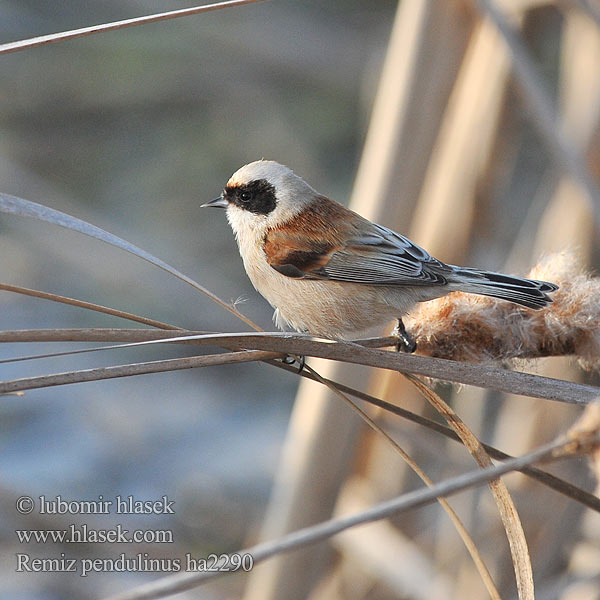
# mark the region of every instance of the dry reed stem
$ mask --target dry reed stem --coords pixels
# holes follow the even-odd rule
[[[321,377],[323,381],[333,385],[339,390],[421,426],[425,427],[457,442],[462,443],[462,441],[455,431],[449,427],[378,398],[337,382]],[[519,470],[524,474],[534,479],[552,489],[578,502],[595,511],[600,513],[600,498],[578,487],[543,470],[531,467],[527,467]],[[492,458],[499,460],[515,458],[488,444],[482,443],[483,447]],[[289,372],[297,372],[295,368],[281,363],[268,361],[272,365]],[[302,371],[302,376],[317,381],[308,371]]]
[[[414,473],[429,487],[433,487],[434,483],[425,472],[403,448],[388,434],[364,411],[335,385],[322,378],[315,370],[306,365],[306,370],[320,383],[328,388],[364,420],[363,421],[377,434],[381,436],[395,450]],[[457,514],[445,498],[438,498],[439,503],[452,522],[470,555],[481,578],[491,598],[500,600],[500,596],[489,571],[473,539]]]
[[[572,179],[575,184],[582,192],[594,213],[596,223],[600,223],[600,192],[597,184],[589,172],[581,155],[561,127],[550,95],[545,82],[540,75],[538,70],[525,45],[507,17],[498,7],[498,3],[493,0],[477,0],[480,12],[492,22],[497,29],[510,54],[515,81],[519,89],[533,124],[538,131],[557,166]]]
[[[499,479],[489,481],[490,488],[508,539],[516,580],[518,595],[520,600],[534,600],[534,590],[533,573],[529,551],[522,524],[515,505],[505,483]],[[442,398],[416,377],[409,375],[404,376],[416,387],[427,400],[443,417],[460,438],[464,445],[477,463],[482,469],[493,465],[490,457],[479,440],[456,413]]]
[[[0,45],[0,55],[48,44],[59,42],[114,30],[192,15],[247,4],[260,2],[265,0],[230,0],[222,2],[144,16],[67,31],[32,38],[3,44]]]
[[[581,405],[586,405],[598,396],[599,391],[596,387],[482,365],[474,365],[437,358],[385,351],[362,346],[358,343],[350,342],[320,340],[299,334],[250,332],[242,334],[232,334],[224,333],[174,337],[163,340],[153,340],[142,344],[151,344],[165,342],[181,342],[187,339],[193,343],[232,349],[262,350],[283,355],[310,356],[413,374],[527,396]],[[7,336],[0,332],[0,341],[36,341],[25,332],[9,332]],[[20,380],[21,390],[38,388],[42,378],[28,378]],[[79,381],[74,371],[70,383]],[[0,394],[9,383],[5,382],[0,385]],[[152,331],[153,336],[163,332]],[[50,385],[63,385],[55,383]]]
[[[299,356],[311,356],[414,374],[459,383],[527,396],[581,405],[586,405],[597,397],[599,391],[596,387],[482,365],[474,365],[442,359],[385,351],[364,347],[355,342],[329,341],[321,340],[298,334],[253,332],[241,334],[206,334],[176,337],[145,342],[143,344],[190,341],[197,344],[234,349],[260,350]],[[0,333],[0,341],[35,341],[35,336],[28,336],[28,331]],[[21,390],[37,388],[41,378],[21,379]],[[0,394],[4,388],[10,382],[0,383]],[[151,331],[152,335],[161,335],[161,331]],[[79,381],[73,372],[74,378],[71,382]],[[183,332],[176,332],[169,335],[175,336]]]
[[[495,479],[511,471],[518,470],[536,463],[557,460],[588,451],[595,444],[600,443],[600,435],[578,438],[578,445],[571,439],[561,438],[514,459],[510,459],[502,464],[474,471],[449,479],[430,488],[415,490],[391,500],[380,503],[356,515],[334,519],[287,534],[276,540],[262,543],[250,548],[238,551],[239,554],[249,553],[253,556],[255,565],[276,555],[325,540],[342,531],[355,526],[389,517],[404,511],[431,503],[441,496],[445,497],[458,492]],[[217,571],[181,573],[161,578],[156,581],[110,597],[105,600],[153,600],[171,595],[200,586],[208,581],[227,574]]]
[[[552,295],[554,302],[543,310],[535,311],[491,298],[458,292],[420,305],[406,321],[407,327],[417,342],[419,352],[430,356],[474,363],[486,363],[506,361],[511,359],[569,355],[577,358],[582,367],[591,370],[600,369],[600,279],[591,277],[583,269],[573,253],[563,252],[549,255],[529,273],[528,277],[554,282],[560,286]]]
[[[0,283],[0,290],[7,291],[69,305],[110,315],[136,322],[153,327],[170,330],[176,330],[181,328],[159,321],[97,304],[59,295],[23,287]]]
[[[250,350],[252,351],[231,352],[220,354],[145,362],[97,368],[81,370],[0,382],[0,395],[32,389],[118,378],[139,375],[227,364],[268,360],[281,357],[282,353]]]

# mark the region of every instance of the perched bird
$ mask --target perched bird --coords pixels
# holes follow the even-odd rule
[[[380,225],[375,224],[319,193],[288,168],[274,161],[260,160],[241,167],[228,181],[220,197],[202,206],[226,208],[228,220],[234,232],[247,274],[254,286],[275,309],[274,320],[281,329],[287,324],[298,331],[329,338],[355,339],[396,319],[399,348],[413,352],[416,346],[406,333],[401,318],[417,302],[427,301],[457,291],[496,297],[533,309],[540,309],[552,302],[547,293],[558,289],[554,284],[468,268],[444,264],[402,235]]]

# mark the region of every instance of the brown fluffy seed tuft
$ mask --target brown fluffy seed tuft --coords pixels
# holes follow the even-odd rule
[[[600,371],[600,280],[587,274],[573,253],[562,252],[547,256],[528,274],[529,278],[553,282],[560,288],[551,294],[554,303],[539,311],[530,310],[505,301],[458,292],[420,305],[405,320],[406,328],[417,343],[419,353],[431,356],[469,362],[500,362],[518,358],[527,359],[548,356],[570,355],[576,357],[584,369]]]

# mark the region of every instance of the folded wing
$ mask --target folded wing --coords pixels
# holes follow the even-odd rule
[[[335,231],[324,222],[319,224],[311,223],[311,227],[299,227],[292,223],[287,227],[270,230],[266,238],[264,248],[270,266],[285,276],[299,279],[324,280],[374,285],[443,285],[447,283],[445,275],[451,272],[451,268],[432,257],[425,251],[400,234],[351,214],[353,218],[342,221],[348,226],[344,232]]]

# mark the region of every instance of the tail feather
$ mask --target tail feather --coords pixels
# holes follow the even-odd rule
[[[467,292],[493,297],[509,301],[535,310],[543,308],[553,301],[547,294],[558,289],[556,285],[549,282],[525,279],[497,273],[459,267],[455,267],[456,283],[460,283],[461,289]]]

